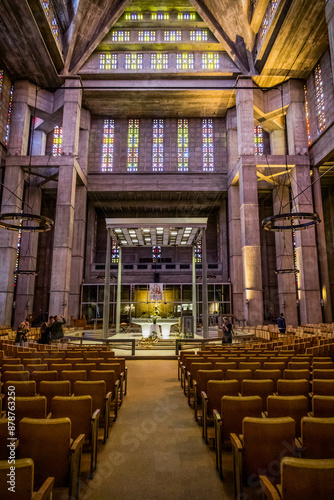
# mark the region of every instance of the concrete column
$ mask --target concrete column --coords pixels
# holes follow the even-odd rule
[[[79,162],[80,166],[84,173],[87,173],[88,165],[89,140],[90,132],[90,124],[91,126],[90,114],[88,110],[82,109],[81,112],[81,118],[79,138]]]
[[[206,232],[206,228],[203,228],[202,231],[202,311],[203,333],[203,338],[209,338],[208,321],[208,295],[207,272],[207,251]]]
[[[326,249],[325,229],[323,219],[323,210],[321,189],[321,185],[319,177],[319,167],[313,167],[313,188],[314,204],[316,212],[320,215],[321,223],[316,226],[316,234],[320,274],[321,296],[323,302],[324,322],[329,323],[333,322],[332,315],[331,299],[330,288],[330,283],[328,270],[327,247]]]
[[[65,80],[65,90],[62,127],[63,131],[62,154],[65,155],[78,156],[79,149],[80,112],[81,110],[82,90],[80,88],[80,80],[77,78],[69,79],[71,78]]]
[[[95,261],[96,253],[95,249],[96,247],[96,234],[97,226],[96,217],[96,213],[92,202],[88,202],[87,220],[86,243],[85,269],[85,282],[91,282],[91,269],[92,265]]]
[[[293,272],[292,274],[277,274],[279,305],[279,313],[284,312],[286,323],[296,327],[298,324],[296,284],[296,276]],[[276,269],[294,269],[294,261],[292,235],[291,231],[275,232],[276,260]],[[273,204],[274,214],[285,213],[290,212],[290,205],[289,201],[290,197],[289,191],[289,186],[285,185],[281,185],[274,188],[273,193]],[[291,223],[288,221],[281,225],[287,225]]]
[[[263,324],[263,300],[262,283],[261,260],[260,231],[257,185],[256,165],[240,166],[239,177],[241,229],[242,257],[243,263],[243,279],[245,294],[245,315],[250,325]]]
[[[327,0],[325,10],[326,19],[328,30],[329,46],[330,50],[331,64],[332,69],[333,85],[334,87],[334,0]]]
[[[251,78],[243,77],[239,77],[236,92],[237,127],[238,143],[238,156],[249,155],[254,155],[254,123],[253,100],[253,91],[244,88],[246,87],[253,88],[253,83]],[[245,87],[243,88],[237,88],[239,87]]]
[[[86,222],[86,213],[87,191],[86,186],[80,186],[76,188],[74,218],[73,241],[72,251],[71,266],[70,294],[69,299],[69,317],[78,318],[79,314],[81,286],[83,281],[84,261],[85,236]]]
[[[218,220],[218,232],[217,236],[218,240],[218,246],[217,250],[218,258],[218,262],[222,264],[222,278],[225,283],[228,279],[228,246],[227,223],[227,201],[228,200],[224,199],[221,204],[219,211]]]
[[[192,252],[192,312],[194,324],[194,333],[196,333],[197,321],[197,312],[196,281],[196,268],[195,255],[195,251],[194,253],[195,246],[191,246]]]
[[[237,320],[243,323],[247,316],[245,316],[244,303],[244,297],[243,274],[242,268],[243,264],[242,257],[241,232],[240,205],[239,186],[233,185],[228,188],[228,205],[229,227],[229,250],[230,276],[232,287],[232,297],[233,313]]]
[[[286,121],[288,144],[288,155],[308,155],[308,144],[306,123],[305,106],[303,83],[301,81],[291,80],[287,84],[290,94],[290,102],[286,116]]]
[[[15,303],[14,327],[16,328],[20,322],[24,320],[33,310],[34,295],[35,287],[35,275],[18,275],[17,279]],[[19,260],[19,270],[32,271],[36,271],[37,267],[37,256],[39,233],[35,232],[22,232],[21,239],[21,244]],[[25,206],[24,213],[32,213],[36,215],[40,215],[42,194],[41,189],[35,186],[29,186],[25,194],[25,200],[31,208]]]
[[[45,155],[46,143],[46,135],[43,131],[35,130],[34,129],[33,135],[31,149],[31,154],[36,156],[41,155]]]
[[[14,84],[13,97],[13,104],[10,125],[10,129],[8,149],[8,155],[13,156],[27,155],[30,125],[30,112],[28,102],[29,87],[30,85],[28,81],[18,81]]]
[[[284,130],[278,129],[279,130],[274,130],[270,132],[270,151],[272,155],[284,155],[285,153],[285,137]]]
[[[118,272],[117,288],[116,309],[116,333],[120,333],[120,326],[121,306],[121,293],[122,273],[122,248],[120,245],[119,251]]]
[[[296,248],[297,266],[300,271],[298,278],[299,282],[300,318],[302,324],[311,323],[316,324],[322,322],[322,314],[320,300],[321,299],[319,281],[318,261],[315,232],[314,227],[309,229],[296,231],[295,235]],[[293,198],[298,195],[300,195],[292,202],[293,212],[313,212],[312,190],[310,186],[303,194],[299,194],[310,185],[310,166],[307,164],[295,166],[291,173],[291,185]]]
[[[108,338],[109,320],[109,314],[110,292],[110,264],[111,242],[111,238],[110,231],[111,230],[107,229],[107,240],[106,251],[105,274],[104,298],[103,319],[103,338],[106,339]]]

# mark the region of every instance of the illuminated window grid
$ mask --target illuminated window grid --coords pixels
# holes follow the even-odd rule
[[[112,34],[112,42],[129,42],[130,40],[130,32],[128,31],[118,30],[120,31],[113,31]]]
[[[21,230],[22,224],[22,219],[20,219],[19,224],[20,229],[18,231],[18,238],[16,252],[15,268],[14,277],[14,287],[16,287],[17,283],[17,279],[18,275],[17,273],[19,266],[19,260],[21,248],[22,232],[22,228]]]
[[[165,31],[164,32],[164,41],[167,42],[177,42],[181,41],[182,37],[182,32],[178,30],[167,30]]]
[[[131,12],[133,13],[126,13],[125,15],[125,19],[128,20],[136,21],[139,20],[143,20],[143,15],[141,13],[137,13]]]
[[[51,22],[52,28],[52,32],[55,38],[57,38],[59,34],[59,30],[56,18],[54,16]]]
[[[164,128],[164,123],[163,119],[153,119],[153,136],[152,159],[152,172],[163,172],[163,155],[164,151],[163,150]]]
[[[219,53],[203,53],[202,56],[202,69],[214,70],[218,70],[219,68]]]
[[[126,54],[125,57],[125,69],[132,70],[139,70],[143,69],[143,55],[139,53],[132,53],[130,54]]]
[[[112,240],[111,257],[112,264],[113,263],[118,263],[119,261],[119,248],[116,241],[113,238]]]
[[[264,154],[263,147],[263,130],[261,126],[257,126],[255,127],[254,128],[254,149],[255,155],[262,155]]]
[[[308,100],[307,89],[306,85],[304,85],[304,92],[305,106],[306,124],[307,129],[308,145],[312,144],[311,143],[310,125],[309,114]]]
[[[2,93],[3,79],[4,75],[4,71],[2,70],[0,70],[0,97]]]
[[[262,42],[269,28],[269,26],[276,11],[280,0],[270,0],[269,4],[267,8],[262,22],[260,28],[260,38]]]
[[[56,126],[54,129],[53,137],[52,156],[60,156],[62,151],[62,127]]]
[[[152,262],[154,263],[159,262],[161,261],[162,251],[162,247],[159,245],[157,245],[152,247]]]
[[[5,145],[8,146],[9,137],[10,131],[10,124],[12,111],[13,93],[13,86],[11,86],[9,97],[8,109],[7,118],[6,128],[5,139]]]
[[[315,85],[316,103],[316,112],[318,123],[318,128],[321,133],[324,130],[326,125],[325,107],[322,76],[320,64],[318,64],[314,70]]]
[[[207,41],[208,39],[208,31],[206,30],[191,30],[190,33],[190,40],[193,41],[199,41],[197,42],[203,41]]]
[[[156,31],[150,30],[146,30],[144,31],[139,31],[138,34],[138,41],[141,42],[155,42],[156,40]]]
[[[214,172],[214,157],[213,134],[213,119],[202,119],[202,130],[203,152],[203,172]]]
[[[265,14],[265,15],[262,22],[260,29],[260,38],[262,42],[264,39],[269,27],[269,18],[268,14]]]
[[[130,119],[128,123],[128,144],[127,167],[127,172],[137,172],[138,170],[139,143],[139,119]]]
[[[187,172],[189,165],[189,146],[188,123],[188,119],[178,119],[178,171],[183,172]]]
[[[196,15],[195,13],[191,13],[187,12],[189,13],[178,13],[177,19],[180,20],[196,20]]]
[[[195,244],[194,249],[194,258],[196,263],[201,263],[202,261],[202,243],[201,239]]]
[[[102,158],[102,169],[101,167],[102,172],[112,172],[113,168],[114,143],[114,119],[105,119],[103,129],[103,135]]]
[[[169,13],[152,13],[151,15],[151,19],[154,20],[169,20]]]
[[[271,0],[270,3],[270,17],[272,18],[274,15],[276,11],[280,0]]]
[[[102,53],[100,54],[99,65],[99,69],[106,70],[112,70],[117,69],[118,61],[118,55],[116,54],[106,53]]]
[[[157,70],[168,69],[168,53],[153,53],[155,54],[151,54],[150,63],[151,69],[153,70]]]
[[[47,16],[48,14],[49,16],[49,0],[43,0],[42,3],[43,8]]]
[[[176,63],[177,69],[182,70],[189,70],[194,69],[194,54],[192,53],[180,53],[182,54],[177,54],[177,59]]]

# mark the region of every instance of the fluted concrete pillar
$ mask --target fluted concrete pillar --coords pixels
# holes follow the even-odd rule
[[[330,51],[331,63],[332,71],[333,85],[334,87],[334,0],[327,0],[325,10],[326,19],[328,30],[329,47]]]

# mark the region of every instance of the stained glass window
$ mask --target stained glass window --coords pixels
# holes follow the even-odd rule
[[[188,13],[178,13],[177,19],[180,20],[196,20],[196,15],[195,13],[191,13],[187,12]]]
[[[130,119],[128,123],[128,144],[127,167],[127,172],[134,172],[138,171],[139,144],[139,119]]]
[[[62,151],[62,127],[56,126],[54,129],[53,139],[52,156],[60,156]]]
[[[164,129],[164,123],[163,119],[153,119],[153,136],[152,159],[152,171],[159,172],[163,171],[163,156],[164,150],[163,152]]]
[[[113,238],[112,240],[111,253],[111,257],[112,263],[118,263],[119,261],[119,248],[116,241]]]
[[[151,19],[154,20],[168,20],[169,18],[169,13],[152,13],[151,15]]]
[[[190,33],[190,40],[193,41],[207,41],[208,39],[208,31],[206,30],[191,30]]]
[[[322,76],[320,64],[315,67],[314,73],[315,83],[316,105],[316,113],[318,121],[318,129],[321,133],[325,128],[326,125],[325,108],[323,84]]]
[[[176,66],[177,64],[177,69],[182,70],[187,70],[194,69],[194,54],[192,53],[180,53],[182,54],[177,54],[177,61]]]
[[[151,69],[155,70],[168,69],[168,53],[154,53],[156,54],[151,54],[150,63],[151,61]]]
[[[208,172],[214,172],[214,157],[213,134],[213,119],[202,119],[202,130],[203,152],[203,171]]]
[[[202,243],[201,238],[194,246],[194,258],[196,263],[201,263],[202,261]]]
[[[178,171],[184,172],[188,171],[189,161],[189,147],[188,124],[188,119],[178,119]]]
[[[262,42],[264,38],[267,33],[268,30],[275,13],[279,4],[280,0],[270,0],[260,27],[260,38]]]
[[[47,15],[49,15],[49,0],[42,0],[42,5],[44,10]]]
[[[143,59],[143,55],[139,53],[131,53],[125,55],[125,69],[136,70],[141,70],[143,67],[142,61]]]
[[[155,42],[156,38],[156,31],[150,30],[146,30],[144,31],[139,31],[138,34],[138,41],[143,42]]]
[[[18,274],[17,273],[19,266],[19,260],[21,248],[22,232],[22,228],[21,230],[22,224],[22,219],[20,219],[19,224],[20,229],[18,231],[18,238],[16,250],[15,270],[14,273],[14,287],[16,287]]]
[[[254,129],[254,151],[255,155],[262,155],[264,154],[263,147],[263,130],[261,126],[255,126]]]
[[[5,139],[5,145],[8,146],[9,137],[10,131],[10,124],[12,111],[13,93],[13,86],[11,86],[9,97],[8,109],[7,118],[6,128]]]
[[[113,69],[117,69],[118,59],[117,54],[107,53],[102,53],[100,54],[99,65],[99,69],[103,69],[108,70]]]
[[[160,246],[153,246],[152,249],[152,261],[153,263],[160,262],[161,260],[162,251],[162,247]]]
[[[52,32],[55,38],[57,38],[59,34],[59,30],[56,18],[54,16],[51,23],[52,27]]]
[[[114,119],[105,119],[103,129],[103,135],[102,158],[102,172],[112,172],[113,168],[114,143]]]
[[[128,20],[136,21],[137,20],[141,20],[143,19],[143,15],[141,13],[137,13],[131,12],[133,13],[126,13],[125,15],[125,19]]]
[[[307,88],[305,84],[304,87],[304,91],[305,107],[306,125],[307,130],[308,144],[309,145],[311,144],[310,125],[309,112],[308,101]]]
[[[130,31],[119,30],[117,31],[113,31],[112,34],[112,42],[129,42],[130,40]]]
[[[0,97],[2,93],[3,79],[4,75],[4,71],[2,70],[0,70]]]
[[[165,31],[164,32],[164,41],[166,42],[170,42],[181,41],[182,36],[182,32],[178,30],[167,30]]]
[[[210,70],[215,69],[219,69],[219,53],[203,53],[202,56],[202,69],[208,69]]]

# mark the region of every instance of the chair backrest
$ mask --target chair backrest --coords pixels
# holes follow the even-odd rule
[[[268,370],[280,370],[282,374],[286,367],[286,363],[284,361],[280,361],[276,360],[278,361],[273,361],[265,362],[263,365],[263,369]]]
[[[115,385],[117,380],[117,376],[114,370],[92,370],[90,373],[90,380],[93,381],[103,380],[106,384],[106,391],[107,393],[111,392],[112,394],[112,399],[114,398],[115,394]]]
[[[9,371],[24,371],[25,369],[24,365],[20,363],[16,364],[8,364],[6,363],[2,365],[2,373]]]
[[[191,364],[189,369],[192,381],[193,379],[197,380],[197,374],[199,370],[209,370],[214,368],[212,364],[209,362],[201,362],[199,363],[193,363]]]
[[[235,362],[236,364],[236,368],[239,369],[240,362],[241,363],[247,362],[247,358],[246,356],[232,355],[227,357],[227,362]]]
[[[229,380],[233,380],[235,379],[239,381],[239,390],[241,393],[242,387],[242,381],[246,379],[252,379],[253,375],[252,370],[245,369],[245,370],[234,369],[230,369],[226,371],[226,379]]]
[[[312,413],[314,417],[322,417],[329,418],[334,416],[334,396],[321,396],[315,395],[312,399]]]
[[[15,459],[15,480],[13,480],[15,494],[9,489],[11,484],[6,482],[10,480],[11,466],[8,460],[0,460],[0,484],[2,485],[1,492],[1,496],[2,500],[11,500],[15,498],[22,500],[31,500],[33,496],[34,463],[32,459],[28,458],[24,459]]]
[[[296,362],[290,361],[288,364],[288,369],[294,370],[299,369],[305,369],[310,370],[311,364],[310,366],[310,362],[306,361],[304,362],[300,361]]]
[[[21,364],[21,360],[18,356],[17,358],[7,358],[3,360],[3,362],[2,367],[3,365],[4,364],[9,365],[9,364],[18,365],[16,364]]]
[[[51,370],[50,366],[53,364],[60,364],[64,361],[63,360],[61,357],[57,358],[53,357],[51,358],[45,358],[43,362],[47,364],[49,368],[47,369]]]
[[[199,356],[189,356],[184,359],[184,365],[187,373],[188,370],[189,372],[189,368],[192,362],[198,362],[205,361],[205,359],[203,357]]]
[[[334,369],[318,369],[318,368],[313,370],[313,378],[316,379],[334,379]]]
[[[70,418],[50,419],[37,419],[23,418],[19,424],[19,445],[18,450],[19,458],[30,458],[34,461],[35,469],[35,486],[38,488],[42,485],[46,478],[52,475],[55,479],[55,487],[68,486],[70,463],[71,425]]]
[[[303,446],[302,452],[303,458],[318,459],[325,459],[334,457],[334,418],[325,418],[303,417],[301,421],[301,434]]]
[[[30,375],[33,371],[47,371],[48,369],[48,365],[46,364],[27,364],[25,367],[25,369],[29,371]]]
[[[31,397],[36,395],[36,385],[35,381],[29,380],[27,381],[9,381],[5,382],[3,388],[3,392],[6,396],[8,393],[8,387],[13,386],[15,387],[15,397]]]
[[[256,369],[261,369],[262,367],[262,363],[258,362],[254,362],[247,361],[249,362],[240,362],[238,368],[240,369],[238,370],[243,370],[248,369],[252,371],[252,373],[254,373]]]
[[[315,395],[323,395],[334,396],[334,380],[328,379],[313,379],[312,384],[312,388],[314,396]]]
[[[13,381],[28,381],[29,379],[29,371],[5,371],[2,375],[2,382]]]
[[[18,423],[21,419],[25,417],[34,418],[46,418],[47,405],[47,401],[45,396],[35,396],[31,397],[16,397],[15,402],[15,418]]]
[[[99,356],[99,352],[96,350],[85,350],[87,351],[83,351],[83,355],[84,361],[87,358],[94,358],[92,357],[98,358]]]
[[[197,373],[196,382],[197,380],[199,395],[201,391],[207,392],[207,387],[208,381],[213,380],[223,380],[224,376],[223,372],[221,370],[217,370],[213,369],[205,370],[200,369]]]
[[[274,391],[276,391],[277,385],[277,380],[281,378],[282,376],[281,371],[279,370],[266,370],[262,369],[260,370],[256,370],[253,375],[253,379],[257,380],[268,379],[272,380],[274,383]]]
[[[22,364],[24,365],[31,364],[41,364],[42,362],[41,358],[31,357],[27,358],[23,358],[22,360]]]
[[[85,440],[91,440],[91,428],[92,406],[92,398],[88,395],[84,396],[57,396],[53,397],[51,404],[52,418],[57,418],[68,417],[71,421],[71,436],[74,440],[81,434],[85,434]]]
[[[44,381],[40,381],[39,388],[39,394],[45,396],[47,400],[47,412],[49,413],[51,410],[51,401],[54,396],[70,396],[71,392],[71,385],[68,380],[58,381],[50,381],[46,380]]]
[[[267,406],[268,418],[292,417],[295,421],[296,431],[296,437],[300,436],[300,424],[302,417],[306,416],[309,408],[309,402],[306,396],[276,396],[272,395],[267,397]]]
[[[117,364],[118,362],[121,366],[121,370],[124,374],[125,371],[126,365],[126,359],[124,358],[119,357],[115,357],[114,359]],[[110,361],[112,361],[111,359]]]
[[[261,417],[262,407],[262,399],[258,396],[223,396],[221,402],[222,433],[222,438],[224,442],[230,441],[230,433],[241,434],[242,430],[242,421],[246,416],[253,417]]]
[[[121,375],[122,371],[120,363],[115,362],[111,362],[111,359],[109,363],[109,361],[105,363],[100,363],[98,367],[96,368],[99,370],[105,371],[106,370],[111,370],[115,372],[117,381],[118,380],[120,380]]]
[[[288,369],[284,370],[283,378],[287,380],[303,379],[310,380],[310,371],[307,369]]]
[[[291,417],[273,418],[258,418],[246,417],[243,421],[242,429],[243,441],[243,466],[245,481],[249,478],[253,477],[253,482],[259,474],[265,474],[276,482],[279,480],[279,472],[274,464],[279,464],[282,457],[287,456],[293,456],[295,448],[294,444],[295,436],[295,422]]]
[[[8,418],[0,418],[0,460],[4,460],[8,461],[9,451],[9,449],[7,445],[8,443],[9,432],[8,421],[9,423]],[[15,428],[16,430],[16,426],[15,424]]]
[[[281,462],[281,487],[283,492],[283,496],[282,500],[328,500],[333,498],[334,484],[334,459],[321,460],[317,460],[288,457],[284,457]]]
[[[329,369],[334,369],[334,363],[332,362],[313,362],[312,367],[314,369],[324,369],[322,370]]]
[[[99,357],[104,358],[104,360],[107,360],[112,358],[115,357],[115,352],[113,351],[99,351]],[[191,354],[195,354],[194,351],[185,351],[186,353]],[[181,350],[180,357],[182,360],[182,352]]]
[[[219,369],[219,370],[223,371],[224,377],[225,379],[227,370],[232,369],[237,369],[237,364],[236,362],[232,362],[222,361],[220,362],[216,362],[214,366],[215,366],[215,369]]]
[[[39,394],[39,385],[42,380],[57,381],[58,379],[58,373],[55,369],[50,371],[35,371],[31,373],[31,379],[36,381],[36,390]]]
[[[70,382],[71,386],[71,391],[73,394],[74,388],[74,383],[78,380],[84,381],[88,379],[87,373],[86,370],[83,370],[76,369],[72,370],[65,370],[60,373],[60,381],[67,380]]]
[[[304,379],[287,380],[283,379],[279,379],[277,382],[277,394],[282,396],[303,395],[308,397],[309,392],[310,388],[310,384],[308,380]]]
[[[256,380],[252,379],[252,380],[247,379],[242,381],[242,396],[252,396],[256,395],[261,397],[262,401],[262,410],[265,411],[267,407],[267,397],[273,394],[274,390],[274,383],[271,379]]]
[[[53,363],[49,366],[49,370],[52,371],[56,370],[58,374],[58,378],[60,378],[60,375],[61,371],[66,370],[72,370],[72,364],[70,363],[65,363],[61,362],[63,363]]]
[[[239,388],[239,382],[236,380],[210,380],[207,384],[208,410],[207,408],[209,417],[213,415],[213,410],[221,411],[221,400],[223,396],[227,395],[234,396],[238,396]]]
[[[104,416],[105,403],[106,389],[106,383],[100,380],[98,381],[76,381],[74,384],[74,396],[90,395],[92,398],[93,404],[92,408],[92,412],[95,412],[96,408],[101,410],[101,416]]]
[[[83,361],[83,356],[82,351],[68,350],[65,357],[65,358],[67,362],[68,358],[81,358]]]
[[[75,365],[78,363],[83,363],[84,361],[84,359],[83,358],[75,357],[77,358],[67,357],[65,359],[66,364],[71,363],[72,366],[75,370]]]

